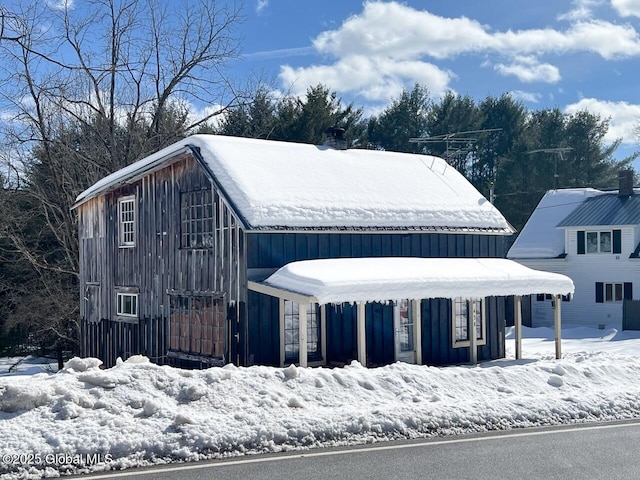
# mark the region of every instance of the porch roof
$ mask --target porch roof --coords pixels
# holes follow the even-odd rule
[[[250,282],[254,290],[274,294],[278,291],[291,292],[297,297],[307,297],[307,301],[322,304],[332,303],[385,301],[398,299],[449,298],[463,297],[468,298],[537,294],[567,295],[574,292],[574,284],[569,277],[559,274],[534,270],[510,260],[493,258],[421,258],[399,257],[374,257],[370,258],[343,258],[296,261],[283,266],[260,284]]]

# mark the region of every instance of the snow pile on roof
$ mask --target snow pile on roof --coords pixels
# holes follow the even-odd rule
[[[189,146],[198,148],[203,159],[230,199],[251,227],[436,227],[498,229],[510,232],[511,228],[500,212],[483,197],[461,174],[442,159],[432,156],[356,149],[338,150],[323,146],[212,135],[194,135],[100,181],[76,198],[80,202],[166,159],[172,153]]]
[[[507,254],[507,258],[554,258],[564,253],[565,243],[564,230],[556,228],[559,223],[588,198],[605,193],[591,188],[577,188],[575,189],[564,189],[548,191],[541,200]]]
[[[552,329],[524,329],[523,353],[527,360],[488,363],[478,367],[426,367],[400,363],[368,370],[356,363],[339,369],[318,368],[226,367],[193,372],[154,365],[137,356],[108,370],[99,370],[91,360],[77,361],[60,374],[0,377],[0,421],[2,425],[1,454],[37,454],[41,462],[32,466],[0,462],[0,475],[4,479],[31,478],[91,470],[119,469],[148,464],[326,446],[369,443],[386,439],[453,434],[544,425],[636,417],[640,415],[640,344],[639,333],[589,330],[590,340],[564,340],[564,359],[553,360],[554,341]],[[590,346],[601,351],[615,346],[618,353],[588,353]],[[563,331],[564,337],[575,337],[570,330]],[[507,351],[512,355],[512,341],[507,341]],[[51,458],[63,459],[57,463],[45,464]]]
[[[346,258],[309,260],[293,262],[282,267],[264,281],[267,285],[315,297],[319,304],[361,301],[383,301],[407,298],[481,298],[489,296],[520,295],[543,293],[567,295],[575,290],[571,278],[559,274],[534,270],[509,260],[493,258],[430,258],[378,257],[374,258]]]

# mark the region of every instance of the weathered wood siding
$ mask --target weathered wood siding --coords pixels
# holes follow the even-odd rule
[[[364,257],[375,256],[454,257],[505,257],[505,236],[485,235],[430,233],[307,233],[247,233],[247,259],[249,271],[274,270],[289,262],[317,258]],[[427,299],[421,303],[423,363],[437,365],[463,363],[469,361],[469,348],[453,348],[451,301],[443,299]],[[278,307],[277,300],[269,301],[267,296],[251,292],[249,307],[250,340],[249,347],[254,356],[250,359],[258,363],[277,365],[279,360]],[[346,363],[357,358],[356,333],[356,306],[346,304],[327,308],[327,362]],[[372,366],[394,362],[393,311],[391,304],[369,303],[366,307],[366,330],[368,360]],[[504,341],[505,315],[504,298],[490,298],[485,301],[487,316],[487,345],[478,348],[478,360],[484,360],[504,357]],[[258,337],[253,337],[255,331],[260,333]]]
[[[163,169],[153,172],[130,184],[90,200],[78,207],[80,244],[81,313],[83,321],[83,354],[101,358],[109,366],[115,361],[114,355],[126,357],[140,353],[150,356],[156,363],[168,363],[169,334],[168,329],[170,295],[221,294],[229,315],[226,341],[232,350],[227,353],[228,359],[237,363],[245,363],[246,324],[241,317],[246,314],[246,280],[244,264],[245,244],[240,224],[225,200],[208,178],[199,163],[192,156],[183,156]],[[204,248],[181,248],[181,230],[180,193],[203,189],[212,189],[217,226],[211,244]],[[128,195],[136,195],[136,242],[133,248],[121,248],[118,243],[118,199]],[[116,317],[116,287],[138,288],[138,321],[129,326]]]

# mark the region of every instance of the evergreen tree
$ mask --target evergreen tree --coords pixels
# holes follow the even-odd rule
[[[391,105],[384,110],[378,117],[373,117],[369,120],[367,130],[368,141],[371,147],[400,152],[421,153],[426,149],[423,144],[409,142],[411,138],[426,137],[429,133],[429,122],[428,118],[431,101],[426,87],[416,84],[411,92],[404,90],[398,99],[392,100]]]

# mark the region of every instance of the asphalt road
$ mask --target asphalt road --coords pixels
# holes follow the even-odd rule
[[[484,480],[507,479],[511,480],[530,479],[597,479],[616,480],[640,478],[640,421],[520,430],[486,434],[381,443],[362,447],[319,449],[292,454],[270,454],[242,457],[229,460],[170,465],[156,468],[125,471],[109,475],[105,474],[82,477],[87,479],[184,480],[237,480],[266,479],[273,480],[296,479],[314,480],[318,479],[465,479]]]

